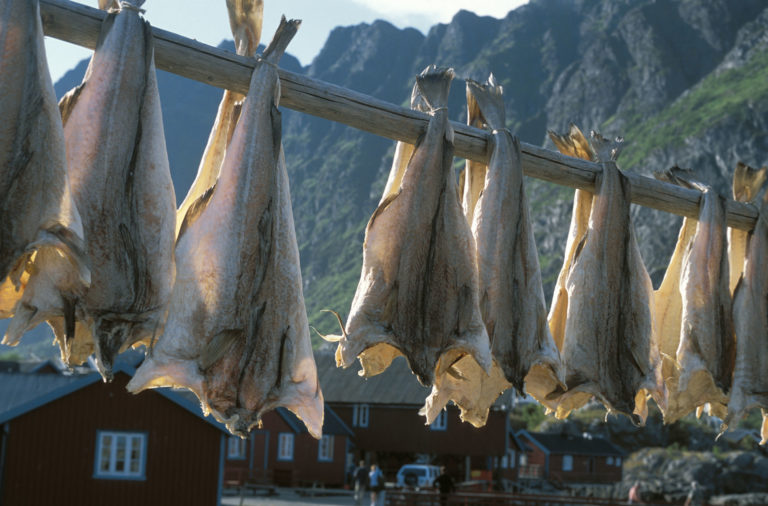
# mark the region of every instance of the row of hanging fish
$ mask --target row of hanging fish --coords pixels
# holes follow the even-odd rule
[[[2,125],[0,267],[0,317],[13,317],[3,342],[14,345],[25,331],[46,320],[52,326],[66,364],[80,364],[94,351],[99,372],[109,381],[115,356],[130,346],[147,345],[148,356],[129,384],[131,392],[159,386],[184,386],[197,394],[204,410],[242,436],[269,410],[284,405],[304,420],[312,436],[321,437],[323,403],[311,348],[281,135],[277,64],[301,23],[283,19],[271,44],[256,61],[248,97],[226,91],[196,181],[177,214],[164,137],[154,63],[151,27],[141,16],[143,0],[123,1],[100,0],[99,7],[108,12],[83,83],[63,97],[58,108],[46,63],[38,3],[30,0],[0,0],[0,72]],[[253,58],[260,38],[263,6],[262,0],[228,0],[227,4],[239,54]]]
[[[747,350],[768,354],[768,308],[754,309],[755,304],[767,305],[759,290],[768,290],[761,263],[749,262],[765,248],[752,236],[764,232],[759,226],[751,233],[735,230],[726,235],[724,199],[683,171],[674,168],[661,178],[702,193],[698,220],[686,218],[663,283],[655,293],[641,257],[630,218],[631,185],[616,165],[622,140],[609,141],[594,133],[590,143],[573,124],[567,135],[549,134],[562,154],[597,162],[601,168],[593,193],[577,189],[563,264],[547,317],[538,262],[523,185],[519,143],[506,129],[501,89],[491,77],[485,85],[467,82],[468,124],[491,131],[492,149],[489,165],[468,161],[458,187],[452,170],[453,133],[446,119],[446,98],[453,71],[432,66],[417,77],[410,106],[430,115],[429,126],[415,146],[399,142],[383,196],[366,229],[362,273],[342,335],[324,337],[337,342],[336,365],[348,368],[358,357],[365,378],[384,371],[395,357],[403,354],[421,383],[433,388],[420,412],[430,424],[450,400],[459,407],[462,419],[480,427],[485,424],[489,407],[503,391],[512,386],[533,396],[561,419],[595,397],[612,413],[624,414],[640,425],[646,420],[648,399],[655,400],[668,424],[691,412],[704,410],[731,423],[751,407],[768,408],[767,388],[755,390],[762,357]],[[739,165],[734,182],[734,198],[748,203],[758,192],[766,173]],[[758,337],[762,342],[745,345]]]

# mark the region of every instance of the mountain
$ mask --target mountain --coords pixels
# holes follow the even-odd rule
[[[701,179],[729,196],[731,172],[739,160],[754,166],[765,164],[768,146],[768,6],[761,0],[533,0],[499,20],[460,10],[449,23],[433,26],[426,35],[412,29],[399,29],[384,21],[334,29],[313,63],[303,68],[287,54],[281,63],[282,67],[407,107],[415,75],[430,63],[453,67],[459,77],[453,83],[449,104],[452,119],[466,120],[463,78],[484,80],[491,71],[504,87],[509,129],[526,142],[553,148],[546,137],[547,128],[563,132],[571,120],[585,130],[595,129],[608,136],[624,135],[627,145],[619,160],[619,167],[647,175],[677,164],[695,169]],[[333,122],[283,109],[283,133],[310,324],[325,332],[339,332],[334,318],[320,310],[330,307],[346,317],[361,269],[364,228],[381,195],[396,143]],[[220,99],[221,90],[158,71],[168,149],[179,202],[193,179]],[[571,211],[573,190],[526,177],[547,299],[560,269]],[[644,260],[655,283],[659,283],[674,245],[681,219],[677,216],[634,206],[633,215]],[[82,63],[55,85],[59,95],[80,82],[86,64]]]

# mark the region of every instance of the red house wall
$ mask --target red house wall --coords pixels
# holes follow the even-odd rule
[[[10,505],[47,506],[54,504],[100,505],[121,506],[175,504],[215,506],[218,494],[220,446],[222,434],[219,430],[157,393],[150,391],[135,396],[125,391],[128,376],[119,372],[111,384],[98,382],[44,405],[9,422],[1,503]],[[147,432],[146,481],[97,479],[93,478],[98,430]]]

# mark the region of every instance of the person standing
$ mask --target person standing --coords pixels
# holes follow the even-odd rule
[[[449,495],[455,491],[455,487],[453,478],[447,474],[445,466],[440,466],[440,474],[434,481],[433,485],[439,489],[441,506],[447,505]]]
[[[380,494],[384,487],[384,476],[382,472],[376,464],[372,464],[368,476],[368,482],[371,493],[371,506],[377,506],[377,502]]]
[[[641,504],[642,502],[639,491],[640,485],[639,481],[635,481],[633,485],[629,490],[628,499],[629,504]]]
[[[363,460],[360,460],[358,467],[353,471],[354,494],[355,506],[362,506],[365,492],[368,487],[368,471]]]

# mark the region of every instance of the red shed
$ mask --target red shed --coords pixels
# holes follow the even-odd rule
[[[618,482],[622,480],[622,462],[626,452],[604,438],[588,435],[576,436],[563,433],[534,433],[522,430],[517,433],[518,440],[527,447],[525,457],[520,464],[520,478],[542,479],[563,482],[602,483]]]
[[[314,439],[307,431],[303,423],[287,409],[279,408],[262,416],[262,428],[252,430],[248,439],[231,436],[228,440],[225,473],[225,481],[230,485],[240,485],[247,481],[253,483],[267,483],[282,486],[312,486],[341,487],[345,481],[347,449],[352,432],[327,404],[324,411],[323,434],[321,441]]]
[[[198,403],[174,391],[158,390],[132,395],[124,389],[134,369],[118,362],[113,382],[105,384],[96,372],[85,374],[63,374],[48,366],[31,373],[0,373],[0,501],[4,504],[16,504],[48,506],[52,504],[104,505],[175,504],[216,506],[220,502],[225,440],[224,427],[212,420],[203,417]]]
[[[378,463],[389,481],[395,481],[395,475],[401,466],[418,460],[445,465],[456,480],[513,478],[516,461],[516,447],[514,439],[509,437],[508,407],[512,396],[510,389],[501,396],[491,408],[486,426],[479,429],[460,420],[458,408],[451,404],[441,414],[432,425],[425,425],[425,418],[417,413],[431,391],[419,383],[402,357],[395,359],[387,370],[376,376],[366,379],[359,377],[354,367],[338,369],[332,354],[318,352],[316,359],[319,377],[326,402],[354,432],[353,444],[348,459],[348,466],[354,466],[359,459]]]

